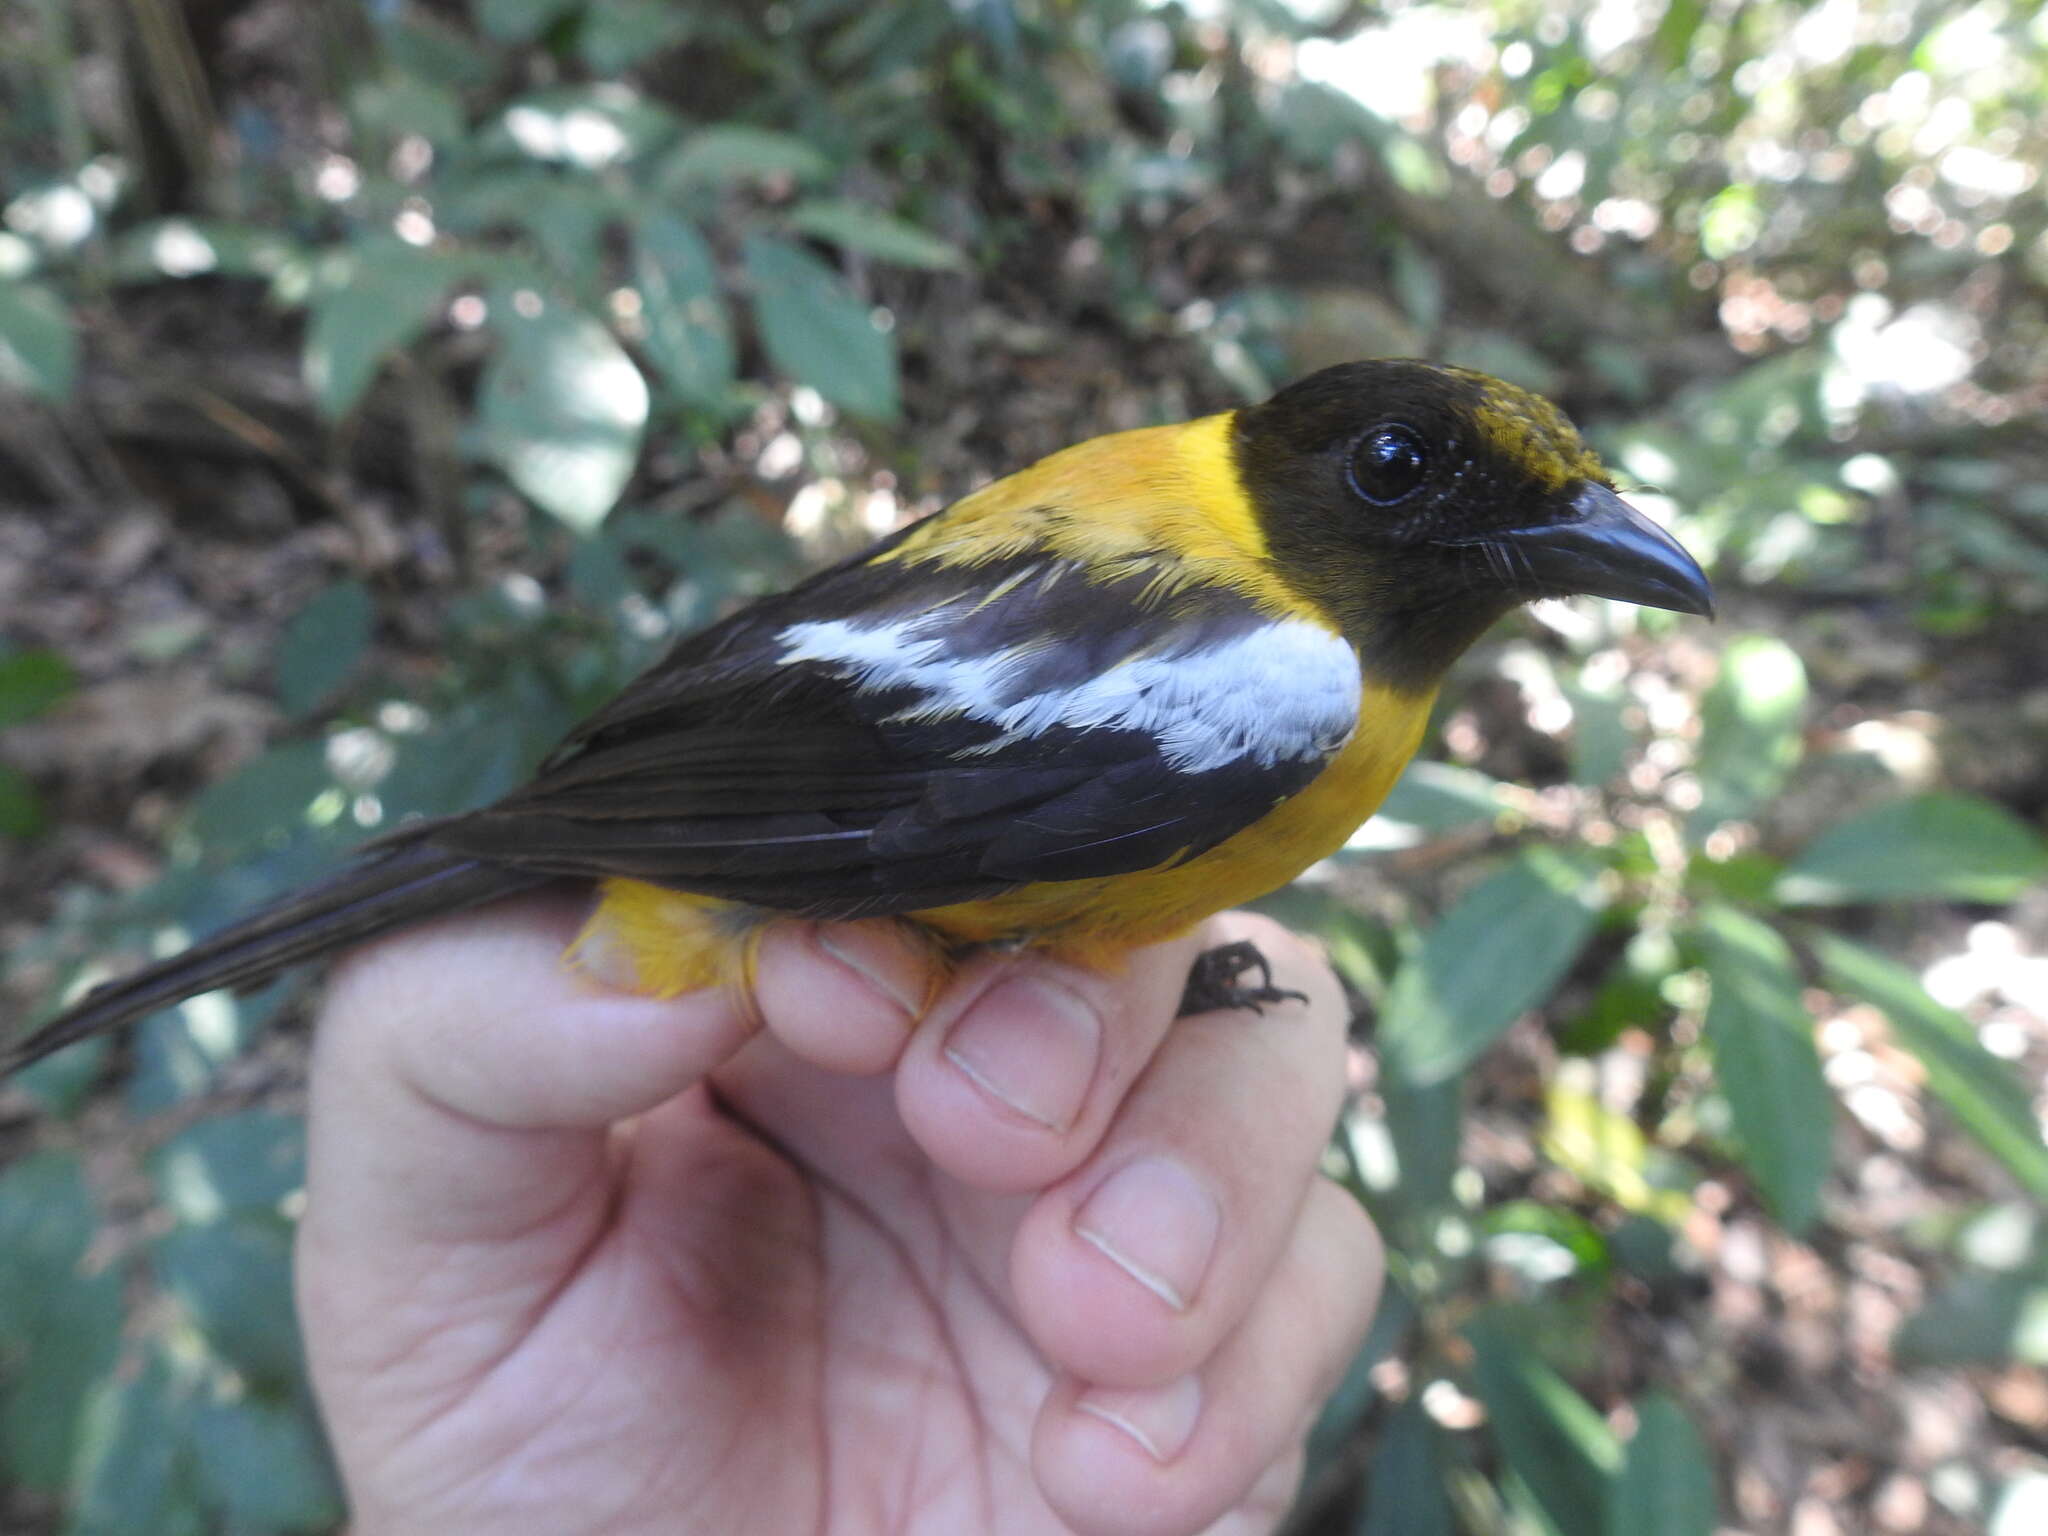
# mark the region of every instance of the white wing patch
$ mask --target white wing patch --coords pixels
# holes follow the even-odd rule
[[[913,688],[923,697],[899,713],[900,720],[965,716],[991,723],[1003,734],[979,750],[992,753],[1051,727],[1127,729],[1151,734],[1169,766],[1196,774],[1247,760],[1259,766],[1330,757],[1345,744],[1356,724],[1361,680],[1356,654],[1343,638],[1297,619],[1274,621],[1232,638],[1172,655],[1140,654],[1073,685],[1021,695],[1014,682],[1034,653],[1031,647],[959,654],[951,647],[955,617],[942,610],[867,626],[846,620],[798,622],[781,630],[782,664],[810,661],[832,664],[866,691]]]

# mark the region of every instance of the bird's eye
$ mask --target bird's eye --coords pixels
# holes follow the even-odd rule
[[[1428,453],[1420,436],[1408,426],[1392,424],[1373,429],[1358,443],[1349,468],[1353,487],[1364,499],[1382,506],[1397,503],[1412,493],[1423,483],[1429,467]]]

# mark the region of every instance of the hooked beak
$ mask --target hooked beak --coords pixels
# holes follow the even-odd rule
[[[1490,541],[1511,547],[1513,562],[1545,596],[1580,595],[1603,597],[1712,618],[1714,612],[1712,586],[1699,565],[1673,536],[1605,486],[1588,480],[1571,496],[1571,515],[1561,522],[1495,534]]]

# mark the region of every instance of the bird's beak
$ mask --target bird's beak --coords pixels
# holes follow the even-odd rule
[[[1569,513],[1558,522],[1496,534],[1490,540],[1506,547],[1511,564],[1548,595],[1583,595],[1609,598],[1712,618],[1714,610],[1712,588],[1703,570],[1675,538],[1604,485],[1588,480],[1571,496]]]

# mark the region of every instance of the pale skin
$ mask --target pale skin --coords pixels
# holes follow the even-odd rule
[[[1102,976],[1025,955],[967,964],[925,1007],[929,960],[887,923],[778,925],[763,942],[757,1014],[716,993],[658,1001],[606,991],[560,964],[579,915],[567,902],[536,898],[448,919],[364,949],[338,968],[317,1038],[298,1288],[311,1369],[361,1536],[408,1532],[1037,1533],[1137,1536],[1272,1530],[1294,1496],[1305,1429],[1362,1337],[1381,1288],[1382,1252],[1355,1203],[1316,1172],[1342,1089],[1344,1008],[1334,978],[1310,947],[1269,922],[1231,914]],[[1306,1002],[1170,1022],[1191,959],[1200,947],[1249,936]]]

